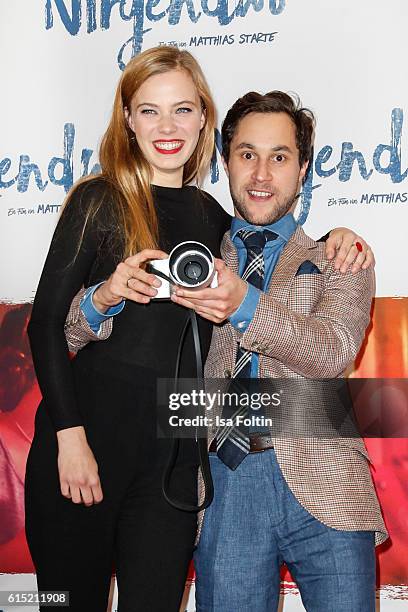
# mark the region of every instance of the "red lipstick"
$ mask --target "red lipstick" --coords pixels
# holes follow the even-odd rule
[[[159,140],[153,141],[154,149],[159,153],[166,155],[176,154],[176,153],[180,152],[184,145],[184,141],[177,139],[170,140]]]

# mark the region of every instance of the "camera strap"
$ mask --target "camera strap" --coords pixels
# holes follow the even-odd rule
[[[162,483],[162,492],[167,502],[172,506],[180,510],[190,512],[199,512],[207,508],[212,502],[214,493],[213,484],[209,463],[207,442],[207,438],[198,437],[196,427],[196,442],[198,449],[200,467],[204,483],[205,493],[203,502],[199,505],[189,504],[175,498],[170,495],[170,482],[172,473],[176,464],[180,445],[180,438],[173,438],[171,449],[168,461],[164,471]],[[174,379],[174,390],[177,392],[182,351],[188,329],[191,327],[193,338],[194,348],[196,363],[196,374],[198,391],[204,388],[204,375],[201,346],[198,323],[196,313],[192,310],[188,310],[187,317],[180,338],[177,354]],[[164,279],[174,286],[174,282],[165,274],[149,264],[148,271]]]

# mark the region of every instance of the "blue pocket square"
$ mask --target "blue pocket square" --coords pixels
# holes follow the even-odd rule
[[[308,260],[305,260],[299,267],[296,273],[296,277],[297,276],[305,274],[321,274],[321,272],[317,266],[312,262]]]

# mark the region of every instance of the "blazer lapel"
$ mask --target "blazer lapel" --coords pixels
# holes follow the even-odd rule
[[[311,260],[313,257],[310,250],[317,249],[317,243],[308,237],[299,225],[284,248],[276,266],[266,292],[274,298],[285,304],[287,303],[289,291],[299,266],[306,260]]]
[[[299,225],[284,248],[282,252],[272,276],[267,292],[271,296],[283,303],[287,303],[288,294],[294,278],[299,267],[305,260],[312,260],[314,255],[310,252],[317,248],[317,243],[307,236]],[[231,240],[229,231],[227,231],[223,238],[221,246],[221,253],[224,261],[229,268],[238,274],[239,270],[239,263],[237,251]]]
[[[221,252],[222,258],[228,267],[238,275],[239,269],[239,265],[238,254],[236,249],[230,237],[230,231],[228,230],[224,235],[221,245]]]

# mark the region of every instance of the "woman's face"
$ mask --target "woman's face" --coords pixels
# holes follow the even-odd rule
[[[155,75],[147,79],[132,98],[130,110],[125,109],[126,116],[129,126],[134,133],[138,144],[144,156],[151,166],[153,171],[153,184],[171,187],[178,187],[182,186],[184,166],[193,153],[197,144],[200,132],[205,122],[205,117],[197,90],[192,79],[188,73],[183,70],[174,70],[161,74]]]

